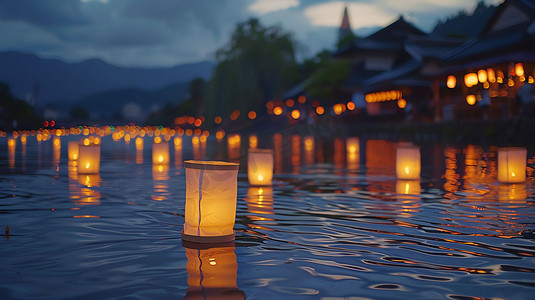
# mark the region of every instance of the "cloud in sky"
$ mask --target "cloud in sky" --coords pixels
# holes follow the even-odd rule
[[[228,41],[237,23],[256,16],[265,25],[281,25],[283,30],[291,32],[299,44],[300,57],[310,56],[325,48],[332,48],[336,42],[337,28],[340,24],[344,5],[348,2],[352,28],[357,31],[367,27],[386,26],[401,14],[424,30],[429,31],[438,19],[444,18],[462,9],[471,9],[476,6],[478,0],[356,0],[352,1],[326,0],[162,0],[155,1],[137,0],[2,0],[0,4],[0,51],[15,50],[68,61],[79,61],[92,58],[99,58],[115,64],[130,66],[170,66],[183,63],[214,59],[214,53]],[[494,3],[500,0],[486,0]]]
[[[249,6],[249,10],[259,14],[265,14],[271,12],[283,10],[293,7],[299,6],[299,0],[258,0]]]

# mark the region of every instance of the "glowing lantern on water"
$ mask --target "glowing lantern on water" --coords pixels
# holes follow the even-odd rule
[[[78,173],[85,174],[95,174],[99,172],[100,164],[100,153],[101,149],[100,145],[91,144],[87,145],[79,145],[78,169]]]
[[[512,147],[508,148],[498,148],[498,181],[505,183],[518,183],[525,182],[526,178],[526,164],[527,152],[526,148],[516,147]]]
[[[396,153],[396,174],[399,179],[419,179],[420,175],[421,166],[420,151],[419,147],[406,145],[407,146],[398,146]]]
[[[182,233],[182,239],[186,241],[197,243],[220,243],[234,240],[235,235],[233,228],[235,221],[237,194],[237,176],[239,164],[216,161],[193,161],[189,160],[184,162],[186,177],[186,191],[185,218],[184,229]]]
[[[255,185],[259,186],[264,185],[271,185],[272,183],[274,161],[273,156],[273,151],[270,149],[249,149],[248,154],[248,177],[250,185]]]
[[[186,267],[188,275],[188,288],[184,299],[245,299],[246,296],[244,292],[238,289],[237,284],[237,272],[238,266],[236,256],[234,252],[235,247],[232,242],[222,247],[210,248],[195,247],[188,244],[184,244],[187,261]]]
[[[398,101],[397,99],[397,104],[399,108],[403,109],[407,106],[405,105],[407,104],[405,99],[399,99]]]
[[[68,144],[68,157],[69,161],[75,161],[78,159],[79,153],[79,148],[80,144],[79,141],[69,141]]]
[[[447,78],[447,87],[451,89],[455,88],[456,84],[456,77],[453,75],[449,75]]]
[[[464,78],[465,84],[467,87],[471,87],[478,84],[478,77],[476,73],[467,73]]]
[[[169,146],[168,142],[163,142],[157,137],[154,141],[152,151],[152,156],[153,164],[158,164],[165,165],[169,164],[170,158],[169,150]]]

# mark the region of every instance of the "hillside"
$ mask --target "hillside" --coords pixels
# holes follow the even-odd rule
[[[180,65],[168,68],[127,68],[115,66],[96,59],[84,61],[79,63],[67,63],[53,59],[44,59],[34,55],[15,52],[1,52],[0,57],[0,82],[8,83],[14,96],[28,101],[32,104],[42,106],[48,103],[56,102],[72,104],[79,99],[92,95],[109,91],[125,89],[150,90],[159,89],[172,84],[181,83],[187,83],[197,77],[209,79],[214,65],[212,62],[203,62]]]

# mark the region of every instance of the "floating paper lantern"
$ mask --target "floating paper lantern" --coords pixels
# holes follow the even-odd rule
[[[273,170],[274,161],[273,158],[273,151],[270,149],[249,149],[248,156],[248,176],[250,184],[259,186],[272,184]]]
[[[195,247],[191,245],[185,244],[185,251],[187,259],[186,269],[188,274],[188,287],[186,295],[184,299],[245,299],[246,296],[244,292],[238,289],[237,284],[237,272],[238,266],[235,251],[235,247],[233,241],[231,244],[221,247],[204,249],[199,247]]]
[[[420,175],[421,166],[420,155],[420,151],[419,147],[406,145],[398,146],[396,153],[396,174],[399,179],[419,179]]]
[[[99,173],[100,163],[100,149],[101,151],[100,145],[91,144],[89,145],[80,145],[79,148],[78,169],[78,173],[83,174],[94,174]]]
[[[464,78],[465,84],[467,87],[471,87],[477,85],[479,81],[476,73],[467,73]]]
[[[199,243],[220,243],[234,240],[234,232],[233,228],[235,220],[237,196],[237,176],[239,164],[216,161],[190,161],[184,161],[186,176],[186,189],[185,220],[184,229],[182,233],[182,239],[187,241]]]
[[[75,161],[78,159],[79,155],[79,148],[80,142],[78,141],[69,141],[68,144],[68,157],[69,161]]]
[[[169,146],[168,142],[163,142],[162,143],[161,138],[158,137],[154,139],[154,141],[152,151],[152,156],[153,164],[158,164],[165,165],[169,164],[170,159],[169,150]]]
[[[526,178],[526,164],[527,152],[526,148],[516,147],[512,147],[508,148],[498,148],[498,181],[505,183],[518,183],[525,182]]]

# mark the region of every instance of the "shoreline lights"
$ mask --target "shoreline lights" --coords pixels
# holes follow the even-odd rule
[[[235,221],[237,197],[237,177],[239,164],[217,161],[197,161],[189,160],[184,162],[186,178],[186,189],[185,218],[184,229],[182,233],[182,239],[189,242],[213,244],[226,242],[234,240],[235,234],[233,229]]]
[[[411,180],[420,178],[421,164],[420,152],[420,148],[412,145],[401,145],[397,147],[396,154],[396,174],[399,179],[406,179]]]
[[[272,185],[273,171],[274,163],[273,154],[273,150],[269,149],[249,149],[248,154],[248,177],[250,185],[259,186],[267,186]]]
[[[520,147],[511,147],[507,148],[498,148],[498,181],[504,183],[521,183],[526,181],[526,171],[527,149]]]

